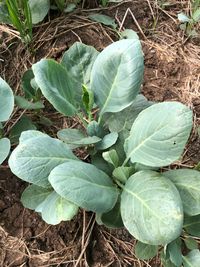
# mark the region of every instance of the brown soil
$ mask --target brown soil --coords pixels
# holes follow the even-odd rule
[[[115,230],[109,230],[94,224],[94,218],[92,214],[81,211],[73,221],[62,223],[57,226],[49,226],[42,221],[39,215],[29,210],[23,208],[20,202],[20,196],[26,184],[13,176],[5,164],[0,170],[0,266],[7,267],[22,266],[26,267],[63,266],[76,266],[77,259],[83,254],[77,266],[103,267],[108,266],[116,267],[121,266],[160,266],[159,260],[155,259],[151,262],[138,261],[134,255],[134,247],[135,241],[125,229]],[[179,29],[176,14],[188,6],[172,0],[172,6],[162,11],[155,5],[155,1],[130,1],[117,7],[99,11],[108,15],[115,17],[118,21],[122,22],[128,7],[132,11],[141,29],[134,22],[130,13],[127,16],[122,27],[135,29],[142,40],[143,49],[145,56],[145,77],[142,91],[149,100],[160,101],[170,100],[183,102],[194,110],[194,130],[191,136],[190,142],[182,160],[176,163],[175,167],[187,166],[192,167],[200,161],[200,143],[196,133],[196,128],[200,123],[200,50],[197,39],[188,40]],[[20,79],[23,72],[42,57],[49,57],[59,60],[63,53],[76,41],[81,41],[86,44],[93,45],[96,49],[101,50],[117,38],[112,30],[87,19],[88,11],[77,10],[74,14],[64,17],[60,17],[35,28],[33,54],[23,47],[18,39],[14,37],[12,33],[7,30],[1,33],[4,40],[0,52],[0,68],[1,76],[7,80],[16,92],[20,92]],[[51,107],[42,113],[54,121],[56,125],[46,130],[53,134],[58,129],[77,122],[67,120],[62,116],[58,115]],[[153,30],[153,15],[157,20],[156,26]]]

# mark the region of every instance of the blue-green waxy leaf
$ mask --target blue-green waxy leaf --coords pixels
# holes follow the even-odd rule
[[[158,246],[154,246],[142,243],[143,242],[138,241],[135,247],[135,253],[136,257],[142,260],[148,260],[152,258],[157,255],[158,251]]]
[[[192,112],[189,108],[182,104],[177,102],[165,102],[163,103],[155,104],[141,112],[133,124],[130,134],[125,143],[125,150],[127,158],[126,162],[130,159],[132,163],[137,162],[152,167],[159,167],[169,165],[180,158],[190,134],[193,122],[192,119]]]
[[[199,22],[200,20],[200,7],[197,9],[196,9],[192,16],[192,18],[195,22]]]
[[[178,191],[172,182],[163,177],[158,173],[151,171],[140,171],[131,176],[126,183],[121,196],[121,212],[123,223],[128,230],[135,238],[144,243],[152,245],[164,245],[169,243],[178,237],[182,231],[183,219],[183,212],[181,200]]]
[[[78,42],[77,42],[71,46],[64,54],[61,63],[65,68],[66,69],[71,81],[71,86],[73,91],[75,91],[77,102],[81,102],[82,92],[82,86],[83,84],[90,88],[90,78],[91,70],[95,60],[98,55],[99,52],[94,48],[92,46],[88,46],[82,43]]]
[[[28,0],[29,6],[30,6],[32,21],[33,24],[37,24],[37,23],[42,21],[44,19],[48,12],[50,8],[50,0],[39,0],[41,1],[35,0]]]
[[[190,216],[185,216],[184,220],[184,224],[183,227],[186,231],[188,233],[191,235],[198,237],[200,237],[200,215],[195,215],[197,216],[188,217]]]
[[[200,265],[200,251],[198,249],[194,249],[185,256],[183,256],[183,266],[186,267],[199,267]]]
[[[100,109],[100,117],[106,112],[118,112],[131,105],[134,100],[140,89],[143,77],[143,70],[144,66],[143,61],[143,55],[141,47],[139,40],[121,40],[110,45],[101,52],[98,56],[93,66],[91,74],[91,90],[94,92],[95,102]]]
[[[35,210],[35,211],[40,212],[43,219],[43,220],[49,224],[53,224],[54,225],[59,223],[62,221],[70,220],[76,215],[78,211],[78,207],[74,204],[59,196],[54,190],[45,188],[34,185],[29,185],[25,190],[22,195],[21,200],[24,207]]]
[[[112,18],[112,17],[105,15],[97,13],[95,14],[93,14],[89,15],[89,18],[94,21],[101,23],[104,25],[112,27],[114,29],[118,28],[117,27],[117,24],[115,23],[115,19]]]
[[[175,266],[180,267],[182,263],[182,258],[181,243],[180,243],[176,240],[173,241],[169,244],[167,246],[167,251],[169,254],[170,261],[175,265]]]
[[[28,131],[28,138],[22,138],[20,143],[17,148],[13,151],[9,160],[9,165],[13,173],[17,176],[23,180],[34,184],[43,187],[49,187],[48,177],[51,171],[58,165],[68,161],[69,159],[74,160],[78,160],[74,154],[71,151],[68,146],[61,141],[55,139],[43,134],[38,134],[37,136],[37,131]],[[32,137],[31,132],[34,132]],[[36,137],[33,137],[35,134],[36,133]]]
[[[112,182],[111,178],[91,164],[86,163],[77,161],[69,161],[53,169],[49,176],[49,180],[55,191],[61,196],[81,207],[87,210],[102,213],[107,212],[113,208],[117,200],[118,195],[118,191]]]
[[[35,102],[31,102],[27,100],[23,97],[19,96],[15,96],[15,102],[18,107],[24,109],[31,110],[35,110],[44,108],[44,106],[42,102],[40,101]]]
[[[33,88],[32,83],[34,79],[34,75],[32,69],[27,70],[24,74],[23,74],[21,82],[22,88],[24,92],[25,96],[26,99],[30,100],[34,98],[36,94],[37,90],[38,89],[34,87]]]
[[[105,161],[106,161],[115,167],[115,168],[118,167],[119,162],[119,158],[117,153],[116,150],[112,149],[112,150],[107,151],[102,154],[103,157]]]
[[[106,133],[102,126],[100,126],[96,121],[92,121],[88,124],[87,129],[87,134],[90,136],[97,136],[101,138],[105,136]]]
[[[0,122],[3,122],[8,120],[13,110],[14,106],[14,98],[13,93],[9,85],[0,77]]]
[[[135,170],[133,166],[129,167],[120,166],[120,167],[115,168],[112,174],[113,174],[114,178],[123,183],[127,183],[126,182],[131,175],[134,174]]]
[[[200,214],[200,172],[196,170],[184,169],[180,169],[178,170],[172,170],[164,173],[164,176],[168,177],[175,185],[177,188],[180,194],[183,204],[183,208],[185,213],[190,216],[194,216]]]
[[[196,249],[198,249],[198,243],[195,239],[191,237],[188,237],[184,239],[184,242],[187,248],[191,250]]]
[[[67,128],[69,129],[64,129],[60,130],[57,134],[58,138],[68,144],[71,144],[76,146],[77,147],[86,146],[88,145],[97,143],[101,141],[101,138],[100,138],[96,136],[86,136],[84,133],[77,129],[73,129]]]
[[[35,78],[35,80],[41,90],[43,94],[52,105],[60,112],[65,115],[71,116],[77,113],[76,105],[75,100],[75,90],[71,86],[71,78],[69,74],[65,68],[60,64],[53,60],[47,59],[42,59],[37,63],[32,66],[33,71]]]
[[[105,150],[114,145],[117,141],[118,137],[118,133],[117,132],[114,132],[110,133],[104,136],[104,138],[97,144],[96,145],[96,149],[99,150]]]
[[[131,29],[125,29],[124,31],[120,33],[121,38],[126,39],[139,39],[139,37],[137,33],[138,32],[136,32]]]
[[[182,12],[178,14],[178,20],[181,22],[186,23],[184,22],[189,22],[192,20],[184,13]]]
[[[140,112],[149,107],[152,105],[152,102],[148,101],[144,96],[140,94],[141,95],[136,96],[135,100],[133,102],[130,106],[119,112],[115,113],[109,113],[105,114],[104,118],[105,124],[109,129],[112,132],[119,132],[123,130],[128,130],[128,132],[131,128],[133,123],[139,114]]]
[[[7,157],[10,151],[10,142],[8,138],[3,138],[1,139],[0,140],[0,164],[4,163],[3,162]]]

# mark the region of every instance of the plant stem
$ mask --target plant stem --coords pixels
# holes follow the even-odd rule
[[[121,188],[124,189],[124,185],[117,180],[115,180],[116,184]]]

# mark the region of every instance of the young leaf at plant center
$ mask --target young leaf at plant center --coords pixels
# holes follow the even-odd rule
[[[27,100],[23,97],[19,96],[15,96],[15,102],[18,107],[22,109],[32,110],[43,109],[44,107],[43,103],[40,101],[35,102],[31,102]]]
[[[77,42],[71,46],[64,54],[61,63],[64,66],[67,71],[69,78],[70,76],[72,90],[75,92],[75,97],[80,106],[82,99],[82,85],[84,85],[90,88],[90,76],[93,65],[99,53],[96,49],[91,46],[88,46],[79,42]]]
[[[42,134],[37,135],[37,131],[28,131],[29,133],[33,132],[36,137],[32,137],[25,141],[20,143],[17,148],[13,151],[11,156],[9,160],[9,164],[10,168],[14,174],[23,180],[36,185],[43,187],[49,187],[48,177],[52,169],[53,169],[60,164],[66,162],[70,159],[74,160],[78,160],[65,143],[56,139],[52,138],[47,135]]]
[[[39,0],[41,1],[35,0],[28,0],[29,6],[30,6],[32,21],[33,24],[36,24],[40,22],[44,19],[48,12],[50,8],[50,0]]]
[[[87,134],[90,136],[97,136],[101,138],[105,136],[107,132],[108,131],[104,131],[106,130],[101,127],[103,126],[100,126],[96,121],[92,121],[88,124],[87,129]]]
[[[141,171],[132,175],[125,184],[121,197],[121,212],[123,223],[128,230],[135,238],[144,243],[152,245],[164,245],[169,243],[178,237],[181,233],[183,221],[183,212],[181,200],[178,191],[171,181],[162,176],[158,173],[151,171]],[[162,199],[162,202],[159,200]]]
[[[131,175],[135,173],[135,170],[133,166],[129,167],[120,166],[120,167],[115,168],[112,174],[113,174],[114,178],[123,183],[124,185],[128,179]]]
[[[60,64],[53,60],[47,59],[42,59],[37,63],[32,66],[33,71],[35,78],[35,80],[41,90],[43,94],[47,99],[54,107],[56,109],[64,115],[71,116],[78,112],[76,108],[75,97],[75,91],[71,84],[71,78],[65,68]]]
[[[105,122],[105,126],[107,126],[111,132],[119,132],[123,130],[130,130],[133,124],[133,123],[141,111],[151,106],[152,104],[153,103],[149,101],[141,94],[137,96],[136,97],[132,104],[127,108],[119,112],[115,113],[106,113],[103,118],[103,119]]]
[[[194,249],[196,250],[193,250],[186,255],[188,256],[183,256],[183,266],[186,267],[199,267],[200,265],[200,251],[198,249]]]
[[[25,116],[22,116],[20,120],[16,123],[10,131],[9,137],[12,144],[13,143],[18,143],[19,139],[20,136],[23,131],[31,130],[35,130],[37,129],[35,125],[28,117],[24,115]]]
[[[0,77],[0,122],[3,122],[8,120],[13,110],[14,106],[14,98],[13,93],[9,85]]]
[[[60,165],[53,169],[49,176],[49,180],[55,191],[61,196],[81,207],[87,210],[95,212],[103,213],[107,212],[113,208],[117,200],[118,196],[118,191],[107,174],[98,169],[94,166],[90,164],[79,161],[76,162],[72,161],[68,162]]]
[[[29,185],[25,190],[22,195],[21,200],[24,207],[35,210],[36,211],[41,213],[43,220],[49,224],[53,224],[54,225],[59,223],[62,221],[70,220],[76,215],[78,211],[78,207],[74,204],[69,202],[61,197],[55,192],[51,189],[44,188],[34,185]]]
[[[97,13],[96,14],[92,14],[87,17],[92,20],[100,23],[104,25],[109,26],[114,29],[118,28],[117,27],[117,24],[115,23],[115,19],[111,18],[110,16],[104,15]]]
[[[35,99],[36,93],[37,95],[37,90],[39,89],[38,86],[34,86],[33,88],[33,84],[34,76],[32,69],[27,70],[23,75],[22,78],[22,88],[24,92],[25,96],[26,99],[30,100]]]
[[[196,215],[198,216],[191,216],[193,217],[185,216],[184,220],[184,224],[183,227],[187,233],[188,233],[196,237],[200,237],[200,215]]]
[[[88,115],[90,120],[91,120],[91,111],[93,107],[94,101],[94,96],[92,91],[88,89],[85,85],[82,85],[82,101],[85,109]]]
[[[68,144],[71,144],[76,146],[77,147],[85,146],[97,143],[101,141],[101,138],[100,138],[96,136],[86,136],[84,133],[77,129],[73,129],[67,128],[69,129],[64,129],[59,131],[57,134],[58,138]]]
[[[138,93],[140,89],[143,78],[143,72],[144,66],[143,59],[143,55],[141,47],[139,40],[121,40],[110,45],[103,50],[98,56],[93,66],[91,74],[91,90],[94,92],[95,102],[100,109],[100,120],[102,115],[106,112],[118,112],[122,110],[131,105]]]
[[[127,158],[124,164],[130,159],[132,163],[140,163],[149,166],[156,167],[167,166],[180,158],[190,134],[193,122],[192,119],[192,111],[184,105],[178,102],[165,102],[161,103],[155,104],[141,112],[133,124],[129,137],[126,141],[124,146]]]
[[[194,238],[190,237],[186,237],[184,240],[186,247],[191,250],[196,249],[198,249],[198,243]]]
[[[102,157],[105,158],[103,159],[112,165],[116,168],[118,167],[119,162],[119,158],[117,153],[116,150],[113,149],[102,153]]]
[[[10,142],[8,138],[3,138],[1,139],[0,140],[0,164],[4,163],[3,162],[7,157],[10,151]]]
[[[138,34],[134,31],[130,29],[125,29],[124,31],[120,32],[120,35],[122,39],[139,39],[139,38]]]
[[[196,170],[184,169],[180,169],[178,170],[173,170],[163,173],[163,175],[170,179],[175,185],[177,188],[180,194],[182,200],[184,212],[188,215],[190,216],[194,216],[200,214],[200,172]]]
[[[98,220],[99,223],[100,221],[100,224],[104,224],[106,227],[111,228],[120,228],[124,227],[121,216],[120,207],[120,200],[118,197],[118,200],[115,205],[113,209],[106,213],[101,214],[97,214]]]
[[[182,255],[181,246],[181,242],[177,242],[177,240],[175,240],[173,241],[167,245],[167,250],[169,254],[170,260],[175,266],[180,267],[182,263]]]
[[[98,143],[97,143],[95,147],[96,147],[97,150],[105,150],[114,145],[117,141],[118,137],[118,133],[117,132],[113,132],[111,133],[110,133],[104,136],[102,140]]]
[[[136,257],[142,260],[148,260],[156,256],[158,252],[158,246],[154,246],[142,243],[143,242],[138,241],[135,247],[135,253]]]

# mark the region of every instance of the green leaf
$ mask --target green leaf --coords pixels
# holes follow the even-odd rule
[[[10,142],[8,138],[4,138],[0,139],[0,164],[2,164],[7,157],[10,151]]]
[[[119,163],[119,158],[117,153],[116,150],[112,149],[112,150],[107,151],[103,153],[102,154],[103,157],[105,161],[106,161],[112,165],[113,165],[116,169]]]
[[[178,20],[181,22],[186,23],[184,22],[189,22],[192,20],[184,13],[182,12],[178,14]]]
[[[9,165],[13,173],[21,179],[30,183],[43,187],[49,187],[48,177],[51,171],[58,165],[68,161],[70,159],[77,160],[76,156],[72,153],[68,146],[61,141],[55,139],[43,134],[38,134],[37,136],[37,131],[33,131],[28,131],[29,137],[25,142],[24,138],[19,141],[21,141],[17,148],[13,151],[9,160]],[[31,132],[34,134],[31,137]],[[36,137],[33,137],[35,134],[36,133]]]
[[[44,106],[42,102],[41,101],[35,102],[31,102],[27,100],[23,97],[19,96],[15,96],[15,102],[18,107],[22,109],[32,110],[39,109],[45,108],[44,107]]]
[[[11,24],[11,20],[10,19],[9,14],[5,1],[1,1],[3,2],[0,2],[0,23],[4,23]]]
[[[118,28],[117,27],[117,24],[115,23],[115,19],[111,18],[110,16],[104,15],[97,13],[93,14],[92,14],[88,16],[89,18],[90,19],[94,21],[98,22],[104,25],[112,27],[114,29]]]
[[[124,227],[121,216],[120,207],[120,200],[119,198],[115,205],[113,209],[106,213],[101,214],[97,214],[98,220],[101,223],[99,224],[104,224],[106,227],[111,228],[120,228]]]
[[[32,130],[36,130],[36,127],[30,119],[26,116],[22,116],[22,117],[14,126],[11,130],[10,133],[9,137],[12,144],[13,143],[17,143],[19,140],[19,138],[21,134],[23,131]]]
[[[152,102],[148,101],[144,96],[140,94],[141,95],[136,96],[135,100],[133,102],[130,107],[126,108],[123,110],[119,112],[115,113],[108,113],[104,115],[105,126],[107,126],[111,132],[119,132],[123,130],[128,130],[128,132],[131,128],[133,123],[141,111],[142,111],[150,106],[151,106]]]
[[[99,150],[105,150],[114,145],[117,141],[118,137],[118,133],[117,132],[113,132],[111,133],[110,133],[104,136],[102,140],[96,145],[96,149]]]
[[[88,89],[84,84],[82,87],[82,93],[83,91],[82,97],[82,101],[85,109],[88,114],[90,113],[93,107],[94,101],[94,96],[92,91]]]
[[[70,13],[74,11],[76,7],[76,4],[72,3],[71,4],[70,2],[64,10],[65,13]]]
[[[122,39],[139,39],[139,38],[138,34],[134,31],[130,29],[125,29],[124,31],[120,33]]]
[[[198,243],[195,239],[191,237],[186,237],[188,238],[184,239],[185,244],[187,248],[191,250],[196,249],[198,249]]]
[[[84,134],[84,133],[77,129],[72,129],[68,128],[70,129],[66,129],[60,130],[57,134],[58,138],[68,144],[72,144],[77,146],[75,147],[85,146],[97,143],[101,141],[101,140],[99,137],[95,136],[89,137]]]
[[[196,9],[192,16],[192,18],[195,22],[199,22],[200,20],[200,8]]]
[[[166,252],[162,251],[160,254],[161,261],[164,267],[176,267],[170,260],[169,256],[169,252],[168,254],[166,250]]]
[[[29,140],[33,138],[40,137],[48,137],[48,135],[42,132],[35,130],[26,130],[28,131],[23,131],[20,136],[19,141],[20,144],[22,144]]]
[[[183,213],[181,200],[177,190],[173,183],[168,180],[157,173],[152,171],[140,171],[131,176],[126,183],[121,196],[121,212],[123,223],[128,230],[135,238],[144,243],[152,245],[164,245],[169,243],[178,237],[181,233],[183,221]]]
[[[181,244],[178,244],[177,240],[174,240],[174,241],[169,244],[168,244],[167,248],[170,258],[171,261],[175,266],[180,267],[182,263],[182,257]]]
[[[174,183],[178,190],[180,194],[182,200],[183,206],[184,211],[187,215],[192,216],[200,214],[200,172],[196,170],[184,169],[180,169],[178,170],[173,170],[165,172],[164,175],[168,178]]]
[[[102,213],[109,211],[113,208],[117,200],[118,195],[118,191],[112,182],[109,176],[92,165],[87,163],[76,161],[78,162],[70,161],[60,165],[53,169],[49,176],[49,180],[55,191],[61,196],[81,207],[87,210]]]
[[[185,216],[184,220],[184,224],[183,227],[186,231],[188,233],[194,236],[199,237],[200,237],[200,215],[196,215],[198,216],[193,216],[191,217]]]
[[[127,183],[126,182],[131,175],[134,174],[135,170],[133,166],[129,167],[128,167],[120,166],[122,167],[115,168],[113,172],[113,174],[114,178],[115,178],[119,181],[123,183]]]
[[[156,246],[145,244],[139,241],[138,241],[135,247],[135,253],[136,257],[142,260],[148,260],[156,256],[158,252],[158,246]]]
[[[132,163],[137,162],[148,166],[157,167],[167,166],[180,158],[190,134],[193,122],[192,119],[192,112],[189,108],[182,104],[177,102],[162,102],[164,103],[155,104],[141,112],[133,124],[129,137],[125,143],[125,150],[127,157],[126,162],[130,159]]]
[[[77,213],[78,211],[78,207],[74,204],[61,197],[55,192],[50,189],[43,188],[35,185],[29,185],[25,190],[22,195],[21,200],[24,207],[35,210],[36,211],[41,213],[43,220],[49,224],[55,225],[63,221],[71,220]]]
[[[91,156],[91,163],[99,169],[106,173],[106,174],[110,176],[112,173],[112,168],[110,168],[110,166],[103,158],[101,154],[102,153],[96,153],[96,154]]]
[[[27,70],[23,75],[22,80],[22,88],[24,92],[25,96],[25,98],[27,98],[29,100],[33,99],[35,96],[38,88],[33,87],[34,74],[33,73],[32,69]]]
[[[41,1],[35,0],[28,0],[29,6],[30,6],[32,21],[33,24],[36,24],[40,22],[44,19],[48,12],[50,8],[50,1],[48,0],[39,0]]]
[[[98,56],[96,60],[92,69],[91,76],[91,90],[94,92],[95,102],[100,109],[100,117],[106,112],[118,112],[124,109],[132,104],[140,89],[143,78],[143,72],[144,66],[143,59],[143,55],[141,47],[139,40],[122,40],[114,43],[105,48]]]
[[[200,265],[200,251],[198,249],[194,249],[196,250],[193,250],[186,255],[188,256],[183,256],[183,266],[186,267],[199,267]]]
[[[97,136],[101,138],[104,137],[106,132],[105,131],[96,121],[92,121],[88,124],[87,128],[87,132],[89,136]]]
[[[3,122],[8,120],[13,110],[14,106],[14,98],[13,93],[9,85],[0,77],[0,122]]]
[[[78,112],[75,106],[75,94],[74,90],[71,86],[71,78],[64,67],[60,64],[53,60],[47,59],[42,59],[37,63],[32,66],[33,72],[35,76],[35,80],[41,90],[43,94],[47,99],[54,107],[56,109],[60,112],[67,116],[71,116]]]
[[[70,87],[71,85],[71,90],[75,91],[75,96],[79,104],[81,103],[82,99],[82,86],[83,84],[90,88],[90,76],[93,65],[99,53],[96,49],[91,46],[88,46],[79,42],[77,42],[71,46],[68,51],[65,52],[62,59],[61,63],[65,68],[68,74],[68,76],[71,82]]]

